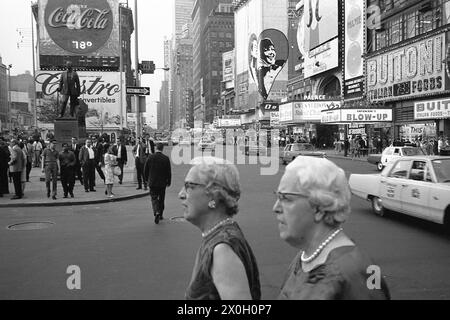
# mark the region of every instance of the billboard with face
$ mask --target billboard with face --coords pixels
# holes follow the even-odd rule
[[[47,56],[67,56],[78,55],[98,57],[100,56],[111,57],[120,55],[119,34],[119,0],[39,0],[40,48],[40,55]]]
[[[274,1],[250,0],[239,7],[235,13],[235,46],[236,68],[236,98],[235,103],[237,109],[255,108],[261,100],[260,89],[265,88],[266,90],[265,95],[268,100],[278,100],[281,90],[286,91],[287,75],[287,68],[280,68],[271,82],[267,76],[266,86],[262,85],[261,77],[258,77],[258,69],[264,65],[260,51],[261,41],[268,38],[273,44],[272,50],[266,50],[266,53],[276,60],[287,60],[288,54],[288,47],[285,34],[287,34],[287,0]],[[264,40],[262,44],[269,44],[268,40]]]
[[[263,99],[267,100],[270,92],[277,77],[282,70],[287,61],[289,54],[289,47],[287,38],[281,31],[274,29],[269,29],[262,32],[258,39],[258,58],[256,68],[256,76],[258,81],[257,83],[258,91]]]
[[[86,123],[87,129],[112,128],[119,128],[121,123],[120,90],[120,73],[114,72],[102,72],[90,71],[88,72],[78,72],[81,88],[81,94],[80,98],[87,104],[89,109],[86,115]],[[36,71],[36,88],[37,92],[41,92],[43,99],[56,102],[58,93],[57,94],[61,72],[53,71]]]

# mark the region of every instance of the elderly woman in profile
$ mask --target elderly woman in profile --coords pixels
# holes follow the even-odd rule
[[[184,210],[184,218],[201,230],[203,241],[197,255],[191,281],[186,292],[186,300],[243,300],[248,299],[259,300],[261,296],[259,274],[255,257],[241,230],[236,221],[231,218],[238,213],[238,201],[241,195],[238,169],[233,164],[229,164],[220,159],[209,161],[198,158],[193,161],[193,166],[186,176],[184,186],[179,194]]]
[[[290,245],[300,250],[291,265],[278,299],[333,300],[342,299],[346,300],[359,299],[365,300],[374,299],[390,299],[389,291],[382,277],[376,281],[371,281],[372,273],[368,273],[368,267],[374,265],[358,248],[355,244],[344,232],[342,226],[349,216],[351,195],[344,171],[328,160],[320,158],[304,157],[299,157],[289,164],[276,192],[277,200],[273,209],[279,223],[280,237]]]

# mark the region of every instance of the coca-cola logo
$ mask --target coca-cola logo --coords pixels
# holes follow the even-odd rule
[[[48,0],[45,10],[45,25],[49,35],[53,41],[63,49],[71,53],[80,54],[88,54],[96,51],[105,45],[111,35],[114,24],[114,17],[112,9],[107,0]]]

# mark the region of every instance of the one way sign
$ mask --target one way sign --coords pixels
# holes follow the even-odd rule
[[[129,95],[142,95],[146,96],[150,95],[150,87],[127,87],[126,89],[126,93]]]

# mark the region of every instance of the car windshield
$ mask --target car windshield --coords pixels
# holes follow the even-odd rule
[[[433,166],[436,176],[438,182],[441,183],[446,183],[450,182],[450,159],[438,159],[440,160],[436,160],[432,161]]]
[[[293,145],[292,151],[298,151],[307,150],[311,150],[313,149],[312,145],[306,144],[300,144],[298,145]]]
[[[425,155],[421,148],[404,148],[403,150],[403,154],[406,156],[412,156],[421,155]]]

